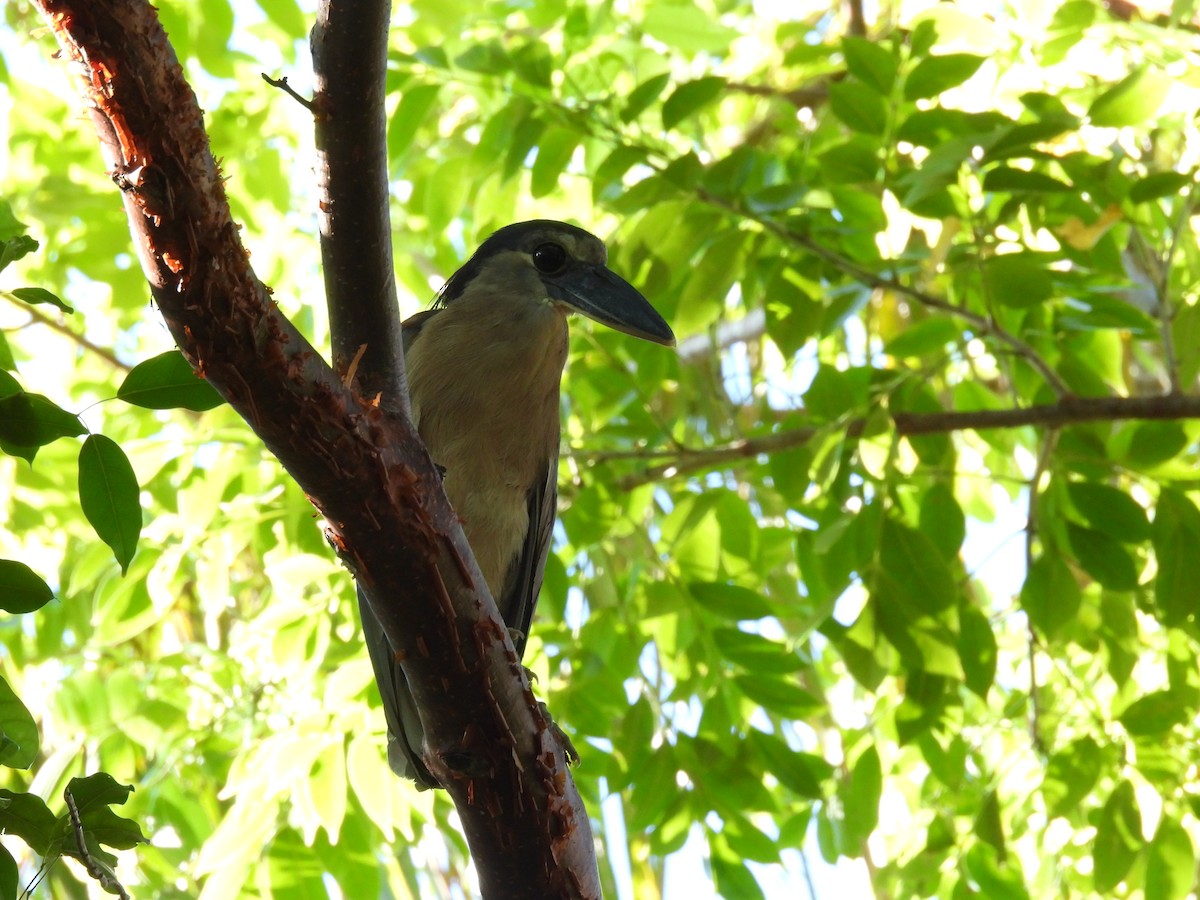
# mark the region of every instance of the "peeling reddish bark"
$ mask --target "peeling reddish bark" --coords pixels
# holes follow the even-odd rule
[[[403,663],[425,726],[430,769],[446,784],[460,815],[487,898],[600,897],[590,824],[559,747],[537,705],[428,455],[403,412],[383,408],[346,386],[273,304],[269,291],[254,274],[232,218],[196,99],[147,0],[35,0],[77,74],[110,172],[123,196],[135,247],[165,323],[192,365],[229,401],[306,492],[328,523],[329,540],[361,584]]]

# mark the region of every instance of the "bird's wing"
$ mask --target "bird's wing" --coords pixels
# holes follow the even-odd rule
[[[364,636],[382,700],[388,729],[388,763],[396,774],[415,781],[420,789],[439,787],[439,783],[429,772],[422,759],[423,731],[414,699],[394,652],[380,624],[360,588],[357,592]],[[403,322],[402,335],[405,353],[409,350],[429,318],[441,310],[431,309],[416,314]]]
[[[382,627],[370,607],[362,591],[357,591],[364,636],[382,700],[388,729],[388,764],[396,774],[415,781],[421,790],[440,787],[440,783],[429,772],[422,759],[423,731],[415,703],[400,665]]]
[[[502,595],[496,598],[500,613],[509,629],[520,633],[520,637],[513,635],[518,657],[522,656],[543,581],[544,571],[551,544],[556,513],[557,493],[557,456],[547,460],[546,470],[527,494],[529,525],[520,555],[509,571]]]
[[[435,315],[443,311],[439,308],[432,308],[416,313],[403,321],[402,326],[402,340],[404,352],[408,353],[413,343],[419,336],[424,325]]]

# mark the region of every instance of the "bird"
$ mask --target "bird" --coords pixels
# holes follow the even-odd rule
[[[460,520],[476,560],[521,658],[541,587],[556,515],[560,420],[560,384],[568,353],[568,318],[575,312],[628,335],[669,347],[676,343],[670,326],[639,291],[608,268],[606,244],[586,230],[563,222],[541,219],[512,224],[493,232],[447,281],[432,306],[402,322],[402,337],[413,423],[443,477],[443,487]],[[393,771],[424,790],[441,786],[424,762],[421,720],[397,657],[360,589],[358,596],[364,636],[383,703],[388,730],[388,762]]]

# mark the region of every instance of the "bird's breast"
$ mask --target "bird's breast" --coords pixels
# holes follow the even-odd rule
[[[496,308],[471,310],[459,300],[428,320],[406,358],[414,421],[435,462],[445,469],[445,489],[459,516],[480,568],[493,594],[501,591],[508,569],[522,549],[529,525],[528,493],[557,459],[559,439],[559,387],[567,349],[566,318],[545,303],[509,316],[496,315]]]

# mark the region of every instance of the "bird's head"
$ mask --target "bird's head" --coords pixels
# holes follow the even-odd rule
[[[674,333],[664,319],[634,287],[607,268],[607,251],[602,241],[582,228],[553,220],[535,220],[509,225],[493,233],[443,287],[438,304],[448,306],[466,295],[547,302],[581,314],[621,332],[667,346],[675,345]]]

